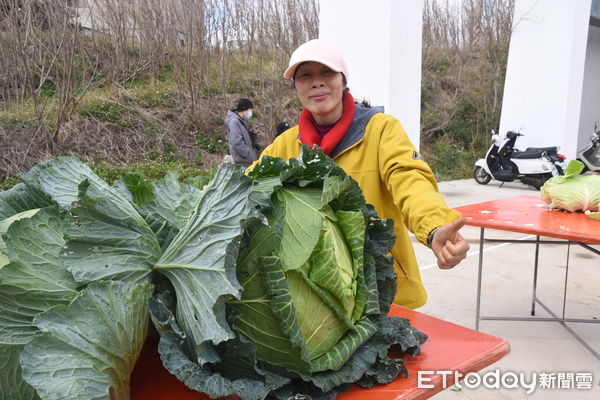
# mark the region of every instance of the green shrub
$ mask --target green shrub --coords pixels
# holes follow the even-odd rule
[[[254,83],[248,80],[240,79],[229,79],[226,84],[226,92],[229,94],[235,94],[244,96],[248,98],[248,94],[256,90]]]
[[[166,154],[173,153],[177,152],[176,151],[176,148],[172,141],[168,140],[163,142],[163,149]]]
[[[441,137],[432,145],[424,146],[422,153],[425,159],[435,174],[438,180],[448,180],[465,178],[471,176],[475,159],[470,152],[466,152],[462,147],[452,142],[446,137]]]
[[[48,97],[54,97],[56,94],[56,85],[52,82],[46,81],[42,86],[40,92],[43,96]]]
[[[183,179],[183,183],[186,183],[197,187],[201,189],[214,177],[216,172],[216,168],[213,168],[209,170],[204,170],[205,174],[199,175],[194,176]]]
[[[220,136],[213,138],[198,133],[195,137],[195,142],[197,146],[206,151],[212,154],[223,153],[227,152],[228,148],[228,144],[226,139]]]
[[[137,103],[141,106],[147,108],[156,108],[165,107],[163,108],[175,107],[176,101],[177,91],[174,89],[160,89],[156,90],[147,90],[143,91],[136,96]]]
[[[234,79],[231,79],[227,81],[226,86],[226,90],[228,94],[238,94],[243,92],[243,83],[239,81]]]
[[[460,142],[462,146],[470,146],[473,135],[477,130],[476,121],[477,123],[476,109],[471,100],[464,96],[458,103],[456,112],[448,125],[444,130],[448,134]]]
[[[90,164],[91,168],[99,177],[111,184],[115,181],[121,178],[124,174],[132,172],[141,172],[146,178],[156,180],[161,179],[170,171],[175,171],[179,173],[179,180],[183,181],[190,178],[195,178],[199,179],[210,176],[210,170],[200,170],[190,163],[185,163],[181,157],[176,161],[161,156],[156,159],[124,166],[111,166],[102,161]]]
[[[447,58],[442,57],[438,58],[434,58],[426,60],[424,67],[424,69],[437,73],[435,74],[440,76],[445,75],[452,66],[452,61]]]
[[[194,164],[185,162],[182,156],[164,157],[158,153],[154,159],[125,166],[111,166],[102,161],[93,162],[89,164],[93,171],[101,178],[110,184],[119,179],[127,173],[140,172],[147,178],[153,180],[161,179],[170,171],[176,171],[179,175],[179,180],[202,188],[214,175],[214,168],[210,170],[197,169],[196,166],[202,165],[202,156],[199,154]],[[15,185],[20,182],[18,178],[14,176],[5,178],[0,177],[0,191],[8,190]]]
[[[12,176],[14,177],[10,177],[4,178],[0,177],[0,191],[8,190],[19,182],[19,178]]]
[[[214,125],[219,125],[219,126],[224,124],[224,118],[220,116],[216,115],[214,115],[210,117],[210,123]]]
[[[164,156],[164,160],[168,163],[184,164],[186,162],[184,157],[180,155],[176,154],[165,154]]]
[[[4,129],[9,130],[28,127],[32,125],[36,122],[35,116],[23,114],[0,113],[0,123]]]
[[[138,74],[133,77],[133,78],[126,81],[121,84],[125,88],[132,88],[141,87],[147,85],[149,81],[149,76],[148,76],[144,74]]]
[[[98,120],[106,122],[111,122],[121,126],[131,126],[131,122],[125,117],[135,112],[134,111],[117,103],[112,101],[103,100],[91,104],[80,111],[80,115],[97,119]]]
[[[221,93],[221,91],[219,87],[215,84],[209,84],[201,88],[200,93],[201,97],[206,99],[217,95]]]
[[[162,155],[159,151],[155,150],[152,149],[145,153],[144,157],[148,160],[155,160],[161,157]]]
[[[203,157],[201,153],[197,153],[194,157],[194,161],[197,166],[201,166],[204,165],[204,161]]]

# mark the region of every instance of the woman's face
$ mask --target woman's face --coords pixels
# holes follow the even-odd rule
[[[342,73],[334,71],[325,65],[317,62],[306,62],[299,66],[295,72],[294,81],[297,95],[303,107],[309,110],[318,124],[323,125],[335,123],[341,116],[343,111],[343,104],[342,99],[344,86]]]

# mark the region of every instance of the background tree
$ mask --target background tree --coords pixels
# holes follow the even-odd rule
[[[164,165],[178,169],[203,169],[217,165],[226,150],[223,117],[239,97],[250,97],[256,105],[256,117],[251,121],[264,146],[274,138],[276,124],[281,121],[294,122],[301,107],[287,81],[281,75],[294,49],[304,41],[318,37],[319,0],[0,0],[0,182],[28,169],[39,161],[60,155],[73,154],[99,168],[124,167],[130,165]],[[422,151],[441,179],[469,176],[474,160],[485,152],[489,130],[498,127],[514,0],[466,0],[462,1],[426,0],[423,14]]]
[[[446,0],[427,0],[424,4],[423,23],[422,96],[421,141],[424,154],[440,178],[469,177],[474,161],[485,153],[488,143],[490,130],[498,129],[509,44],[513,23],[514,0],[465,0],[459,3]]]

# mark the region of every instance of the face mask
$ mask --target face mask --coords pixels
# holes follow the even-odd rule
[[[252,116],[253,115],[253,111],[251,108],[247,113],[245,118],[249,120]]]

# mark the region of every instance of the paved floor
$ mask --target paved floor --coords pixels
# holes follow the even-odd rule
[[[506,339],[511,345],[511,353],[481,373],[493,371],[523,373],[528,383],[537,374],[538,388],[529,396],[523,387],[492,389],[481,387],[474,389],[452,387],[433,397],[437,400],[498,399],[537,399],[550,400],[567,399],[600,400],[600,361],[595,358],[557,322],[481,321],[480,331]],[[418,311],[474,329],[479,240],[480,228],[467,226],[461,231],[472,247],[468,258],[453,270],[440,270],[435,263],[435,258],[429,249],[418,243],[414,243],[423,278],[429,296],[428,303]],[[529,316],[534,255],[534,244],[503,244],[493,243],[485,245],[481,315],[508,316]],[[600,318],[600,258],[577,246],[571,246],[566,316],[570,318]],[[501,187],[496,181],[483,186],[470,179],[440,183],[440,190],[451,207],[520,195],[538,196],[539,192],[520,183],[508,183]],[[540,251],[540,265],[538,295],[554,312],[561,312],[567,246],[543,245]],[[571,323],[571,327],[600,353],[600,324]],[[590,374],[594,377],[591,389],[567,389],[562,387],[574,382],[574,376],[584,377]],[[486,236],[500,238],[525,238],[525,234],[486,230]],[[548,381],[549,388],[542,387],[543,373],[555,375],[556,381]],[[538,316],[550,316],[538,307]]]

